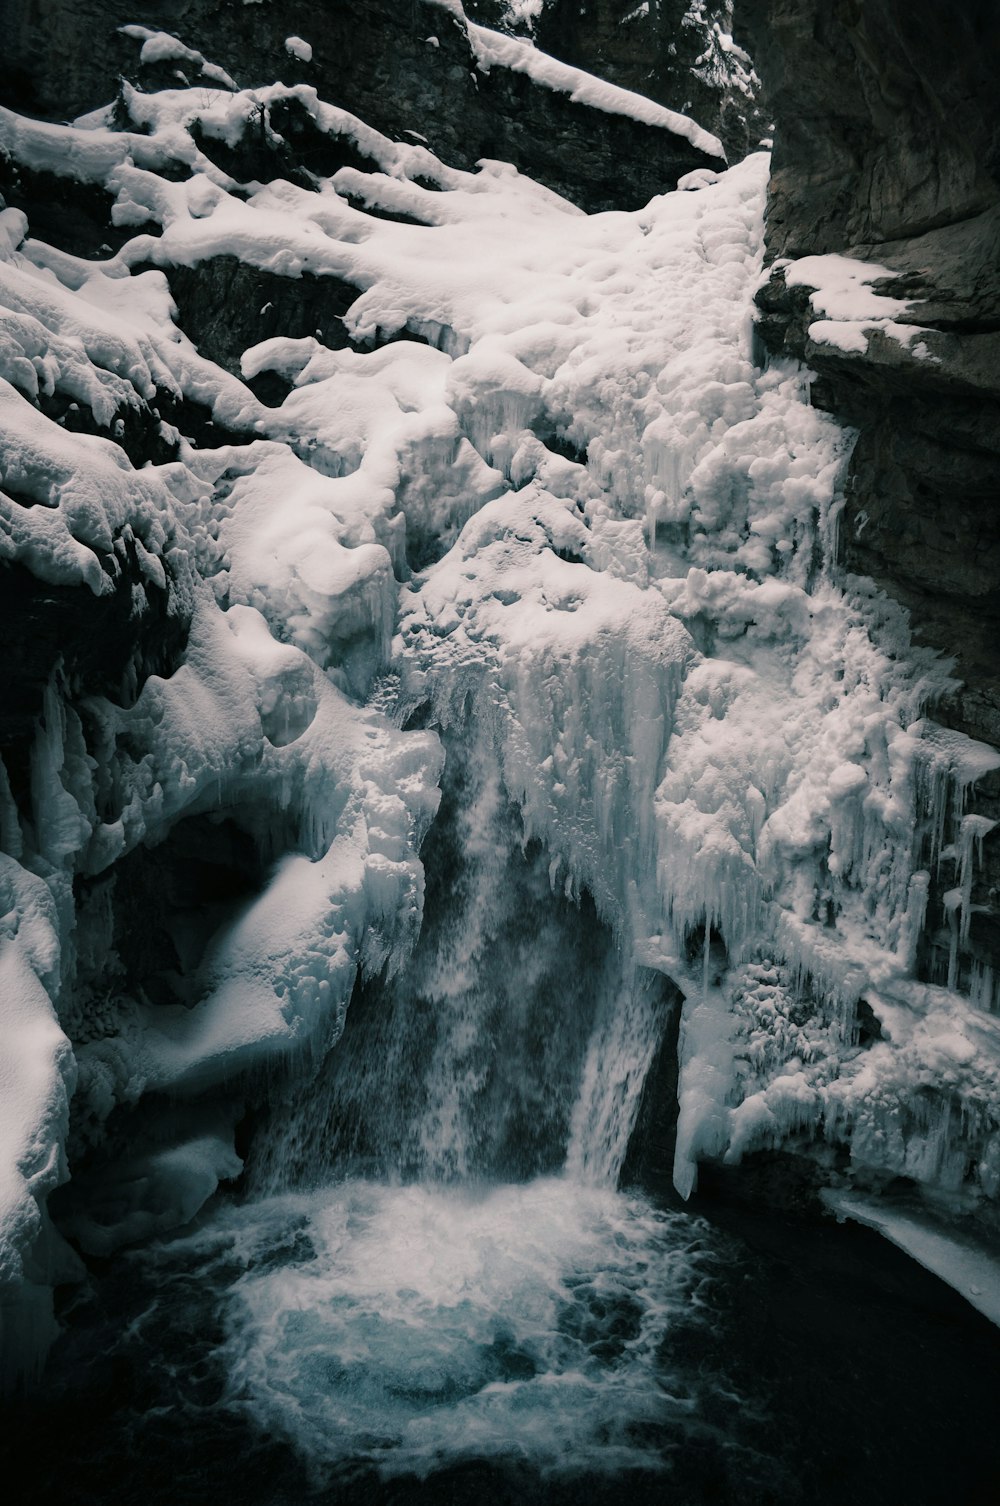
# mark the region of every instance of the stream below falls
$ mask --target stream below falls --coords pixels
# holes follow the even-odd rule
[[[867,1229],[787,1218],[706,1199],[693,1212],[661,1207],[640,1195],[582,1184],[564,1176],[472,1187],[349,1179],[314,1192],[219,1205],[192,1230],[129,1252],[75,1300],[52,1361],[45,1404],[12,1407],[6,1415],[5,1478],[25,1482],[9,1499],[31,1503],[237,1503],[241,1506],[430,1506],[439,1503],[743,1503],[983,1503],[995,1501],[995,1419],[998,1335],[960,1298]]]

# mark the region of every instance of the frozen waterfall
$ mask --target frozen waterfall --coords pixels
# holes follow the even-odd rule
[[[674,1187],[689,1197],[700,1165],[784,1147],[816,1160],[842,1193],[905,1176],[954,1212],[982,1211],[1000,1191],[1000,1034],[993,977],[967,949],[985,820],[966,801],[1000,755],[932,721],[950,666],[911,641],[904,611],[835,565],[844,471],[853,436],[810,403],[810,373],[793,362],[761,362],[752,333],[769,157],[692,177],[637,211],[588,215],[499,161],[459,172],[419,145],[390,141],[304,85],[243,91],[214,81],[145,94],[125,85],[117,105],[59,127],[0,110],[0,147],[29,173],[60,173],[106,197],[122,244],[87,259],[35,238],[21,210],[0,209],[0,555],[55,591],[129,602],[134,631],[162,631],[162,657],[126,656],[116,682],[85,691],[55,656],[24,768],[1,765],[3,1050],[0,1114],[0,1251],[14,1364],[24,1365],[27,1328],[44,1345],[50,1286],[96,1257],[202,1219],[151,1259],[228,1260],[223,1344],[241,1405],[321,1458],[363,1457],[390,1472],[513,1443],[519,1407],[538,1406],[527,1449],[542,1464],[575,1449],[603,1470],[650,1459],[641,1437],[697,1410],[658,1371],[671,1323],[710,1262],[697,1221],[617,1190],[651,1065],[668,1029],[679,1029]],[[309,336],[269,338],[244,350],[238,376],[182,330],[168,275],[223,276],[231,269],[350,290],[345,312]],[[248,136],[273,148],[281,110],[362,164],[295,180],[233,177]],[[951,945],[943,977],[925,963],[925,913],[932,885],[943,892]],[[245,1170],[246,1199],[213,1212],[210,1199]],[[304,1255],[267,1256],[281,1224]]]

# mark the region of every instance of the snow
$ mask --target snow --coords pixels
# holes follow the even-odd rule
[[[291,35],[285,39],[285,48],[289,55],[307,63],[312,60],[313,52],[311,44],[296,35]]]
[[[36,241],[18,210],[0,212],[0,552],[46,582],[111,597],[128,557],[138,617],[162,596],[188,633],[180,661],[138,684],[133,664],[118,696],[90,696],[85,721],[54,676],[35,737],[30,820],[0,780],[8,928],[0,953],[8,984],[3,1013],[19,1051],[2,1069],[0,1244],[15,1273],[41,1258],[45,1194],[64,1174],[67,1092],[96,1144],[110,1115],[141,1100],[153,1120],[170,1100],[192,1111],[280,1070],[307,1072],[337,1040],[358,975],[403,969],[422,922],[421,841],[437,810],[443,751],[435,731],[400,730],[417,709],[459,741],[474,722],[529,838],[546,845],[553,887],[592,895],[629,965],[664,971],[683,992],[676,1186],[692,1191],[699,1161],[790,1143],[838,1146],[860,1173],[901,1174],[974,1203],[1000,1189],[1000,1036],[989,970],[963,970],[976,875],[990,828],[964,802],[1000,755],[928,720],[926,707],[951,687],[947,665],[911,643],[906,615],[863,580],[841,580],[833,562],[850,434],[809,403],[810,375],[794,363],[753,364],[750,308],[760,276],[768,159],[761,153],[633,212],[586,215],[501,162],[456,171],[415,141],[392,142],[302,84],[235,92],[201,86],[146,94],[123,88],[124,130],[101,111],[63,127],[0,112],[0,146],[20,162],[106,187],[131,238],[105,261],[80,259]],[[73,880],[101,881],[142,845],[156,849],[186,818],[238,816],[267,859],[261,887],[219,920],[179,1002],[77,996],[73,959],[113,947],[108,916],[74,921]],[[357,290],[335,350],[322,337],[251,339],[237,375],[222,370],[177,327],[166,275],[223,255],[285,277],[332,276]],[[96,1250],[149,1230],[155,1204],[182,1220],[234,1170],[231,1126],[169,1120],[157,1145],[135,1145],[108,1188],[105,1224],[77,1228]],[[195,138],[237,145],[248,121],[289,100],[373,163],[303,188],[286,180],[238,185],[203,153]],[[573,1152],[588,1175],[620,1158],[629,1123],[620,1108],[653,1055],[656,1011],[638,986],[596,1038],[587,1100],[594,1136]],[[792,268],[839,339],[895,328],[908,306],[871,291],[885,269],[823,257]],[[639,108],[516,40],[471,29],[485,65],[514,66],[601,109]],[[950,861],[954,961],[948,987],[919,983],[914,972],[932,872]],[[124,416],[162,425],[171,458],[134,470],[113,437]],[[203,404],[237,442],[196,447],[160,416],[164,402]],[[38,406],[57,397],[85,407],[102,434],[75,434]],[[244,384],[270,370],[292,385],[273,407]],[[864,1000],[881,1033],[863,1045],[857,1021]]]
[[[305,795],[311,799],[321,857],[290,855],[278,863],[266,891],[217,936],[202,964],[198,985],[203,1000],[192,1009],[159,1006],[144,1013],[140,1066],[148,1087],[186,1093],[229,1080],[238,1073],[296,1052],[325,1049],[340,1032],[358,967],[397,969],[405,958],[421,914],[422,874],[414,852],[437,806],[436,778],[441,763],[435,740],[427,735],[398,733],[372,712],[360,717],[319,674],[313,685],[318,707],[305,730],[286,744],[291,729],[284,729],[274,761],[304,765]],[[232,608],[238,628],[276,658],[271,637],[251,609]],[[332,839],[322,826],[331,819],[331,795],[342,807]],[[287,694],[274,705],[287,712]]]
[[[694,191],[709,186],[718,180],[718,174],[708,169],[697,169],[681,177],[677,183],[677,189],[684,191]]]
[[[786,286],[811,288],[810,302],[814,311],[823,316],[809,324],[808,338],[817,344],[834,347],[848,353],[866,354],[870,336],[876,332],[903,345],[918,359],[927,358],[929,353],[924,343],[912,344],[926,329],[908,320],[901,322],[894,316],[913,313],[913,301],[875,293],[870,285],[881,280],[892,281],[896,275],[885,266],[834,253],[803,257],[782,266]]]
[[[102,568],[101,555],[112,549],[114,539],[127,526],[138,545],[144,572],[152,584],[164,585],[162,554],[171,554],[169,495],[158,478],[135,475],[117,444],[96,436],[69,437],[59,425],[40,414],[0,377],[0,406],[6,442],[0,493],[0,558],[23,560],[39,578],[54,584],[84,583],[97,596],[114,590],[114,579]],[[7,494],[14,490],[27,499],[23,502]]]
[[[541,52],[530,41],[491,31],[469,22],[468,33],[481,71],[487,72],[496,65],[526,74],[537,85],[569,96],[573,101],[608,113],[625,115],[644,124],[664,129],[683,137],[699,150],[725,161],[725,153],[720,141],[689,118],[654,102],[643,96],[609,83]]]
[[[533,23],[541,14],[544,7],[545,0],[508,0],[508,15],[511,22],[526,25],[529,30],[533,27]]]
[[[824,1203],[840,1220],[851,1219],[876,1230],[931,1272],[943,1280],[993,1323],[1000,1326],[1000,1257],[993,1251],[945,1226],[937,1226],[925,1213],[909,1208],[898,1208],[888,1201],[858,1193],[827,1189],[822,1194]]]
[[[120,33],[133,39],[141,40],[140,63],[149,65],[166,61],[176,61],[193,65],[198,69],[202,76],[233,90],[238,88],[229,75],[216,65],[207,62],[201,53],[190,48],[168,33],[157,31],[138,25],[127,25],[118,28]]]

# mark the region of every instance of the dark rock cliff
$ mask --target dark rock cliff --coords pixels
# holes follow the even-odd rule
[[[640,206],[692,169],[721,164],[672,132],[574,102],[568,95],[535,86],[525,75],[503,67],[478,68],[464,23],[443,0],[358,0],[357,4],[315,7],[304,0],[287,0],[279,7],[245,6],[242,0],[164,0],[141,8],[140,22],[192,41],[214,63],[225,67],[241,87],[304,83],[391,137],[424,140],[448,164],[469,169],[482,157],[508,160],[589,211]],[[107,102],[109,80],[119,75],[149,87],[170,87],[178,82],[176,62],[140,67],[136,42],[119,34],[118,27],[137,21],[135,5],[108,0],[3,0],[6,104],[30,114],[66,119]],[[309,61],[290,55],[284,39],[293,33],[308,39],[313,51]],[[197,69],[188,68],[188,82],[197,83]]]
[[[1000,89],[1000,7],[992,0],[947,7],[921,0],[741,0],[739,12],[777,120],[766,232],[771,275],[758,296],[761,335],[770,350],[803,358],[817,374],[813,400],[858,428],[840,537],[846,569],[871,576],[909,611],[918,639],[954,658],[961,688],[934,713],[945,724],[1000,745]],[[882,265],[889,274],[874,290],[912,302],[899,321],[920,326],[925,353],[875,332],[864,350],[845,350],[811,337],[809,288],[787,286],[785,260],[834,252]],[[1000,964],[1000,844],[994,831],[976,887],[970,955],[965,966]],[[943,981],[949,945],[940,895],[932,890],[931,930],[937,908],[938,940],[923,964],[931,981]],[[972,808],[992,820],[1000,816],[1000,788],[984,781]]]

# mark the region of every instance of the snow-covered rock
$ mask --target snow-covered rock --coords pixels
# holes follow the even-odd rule
[[[3,149],[37,173],[58,172],[107,197],[122,243],[93,259],[47,245],[15,209],[0,221],[0,554],[25,598],[24,637],[47,601],[69,603],[83,634],[113,609],[141,644],[113,677],[52,649],[27,711],[7,726],[0,817],[9,896],[0,964],[9,980],[0,1235],[14,1308],[34,1312],[57,1255],[43,1205],[69,1170],[63,1229],[97,1254],[192,1214],[238,1166],[233,1135],[240,1109],[295,1073],[302,1093],[341,1029],[357,978],[404,968],[423,918],[421,840],[438,807],[442,748],[435,731],[406,727],[412,713],[460,741],[467,728],[567,896],[589,891],[632,967],[663,972],[683,991],[676,1184],[688,1193],[700,1159],[827,1142],[860,1180],[904,1174],[970,1204],[997,1196],[1000,1088],[990,980],[933,986],[920,976],[920,941],[931,870],[950,863],[956,958],[967,936],[984,825],[966,815],[966,792],[1000,755],[928,720],[928,706],[951,687],[947,664],[911,643],[905,616],[864,580],[839,578],[835,548],[851,434],[809,404],[810,373],[793,361],[756,363],[750,310],[760,273],[768,158],[758,153],[695,192],[661,193],[640,209],[590,215],[503,162],[452,168],[416,141],[393,141],[302,83],[241,91],[202,85],[144,93],[125,87],[118,107],[60,127],[0,113]],[[312,333],[263,330],[264,302],[234,312],[229,370],[197,347],[199,307],[237,270],[243,287],[307,299],[347,295],[341,311]],[[286,118],[355,164],[300,172],[274,121]],[[236,177],[245,163],[283,163],[289,175]],[[642,988],[630,992],[631,1019],[652,1021]]]

